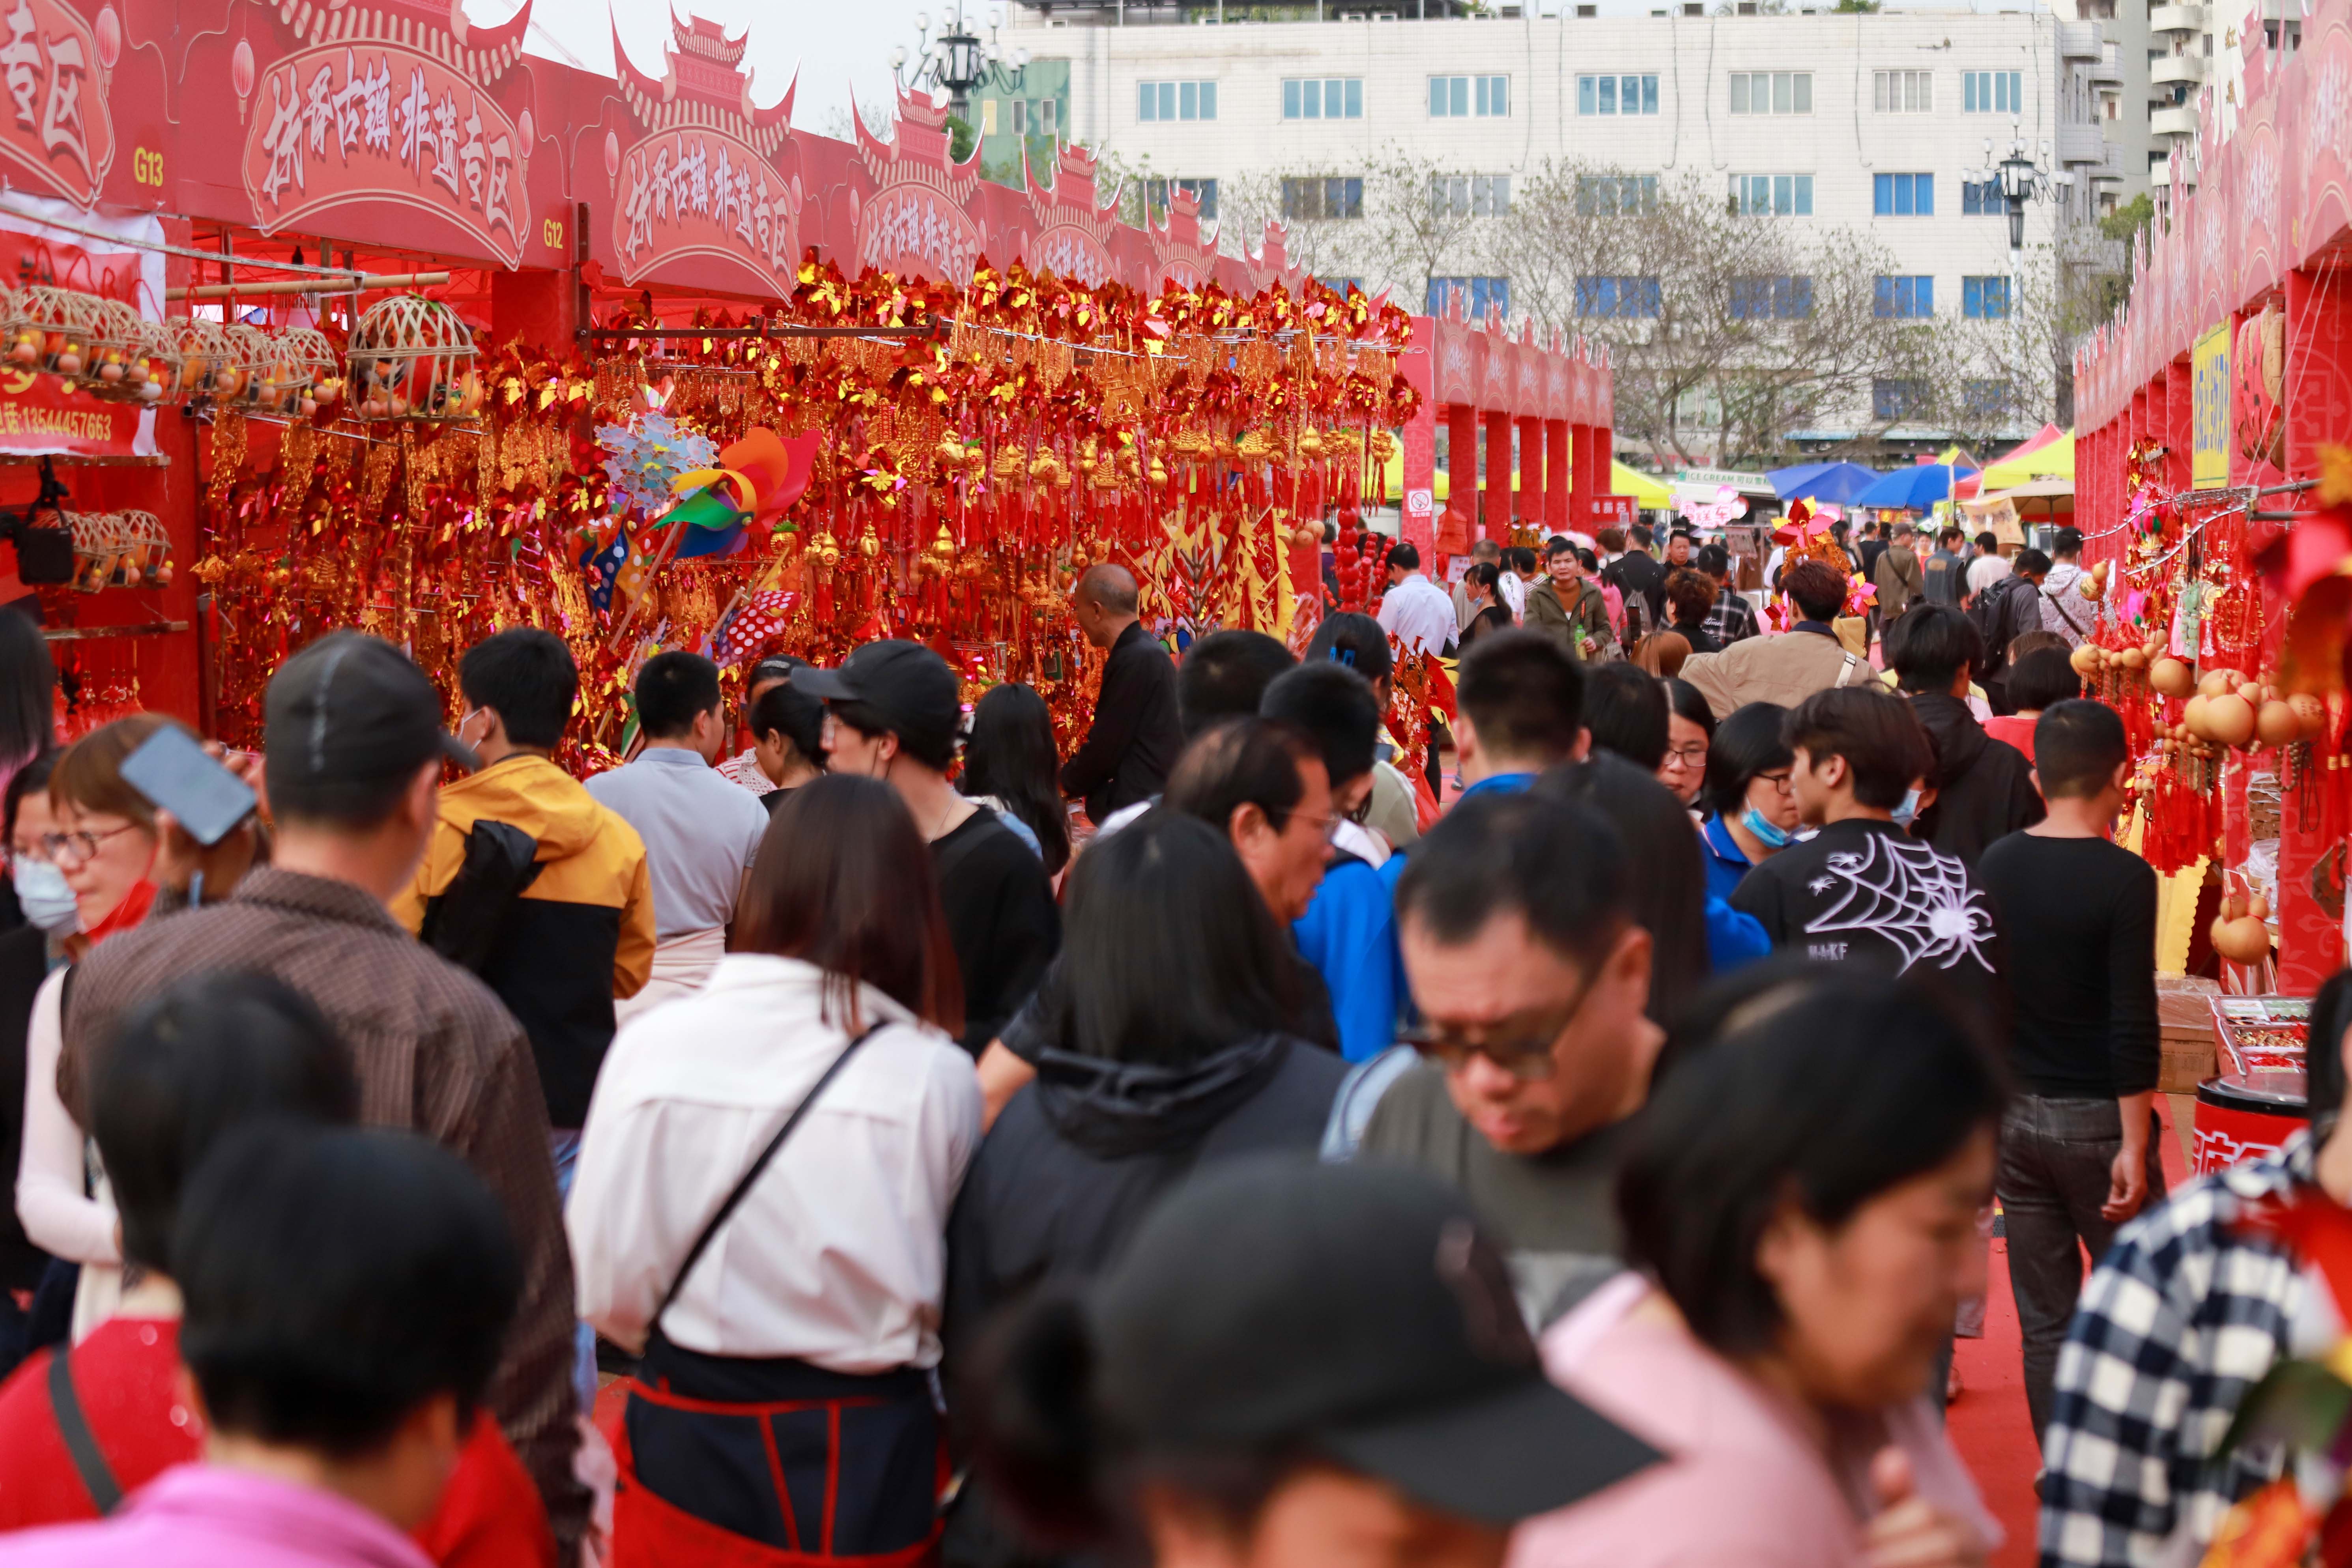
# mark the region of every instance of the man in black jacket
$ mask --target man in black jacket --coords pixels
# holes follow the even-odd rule
[[[1667,571],[1650,552],[1654,536],[1646,525],[1636,524],[1631,531],[1633,549],[1604,565],[1600,576],[1604,586],[1616,586],[1625,607],[1624,645],[1629,647],[1647,633],[1662,627],[1665,622],[1664,585]]]
[[[1159,794],[1183,744],[1173,664],[1165,650],[1139,626],[1136,581],[1126,569],[1103,562],[1082,573],[1072,593],[1073,616],[1091,646],[1110,650],[1087,738],[1062,768],[1061,782],[1065,795],[1084,800],[1089,819],[1100,825],[1115,811]]]
[[[1898,820],[1935,765],[1934,751],[1907,702],[1872,685],[1816,691],[1790,712],[1782,732],[1794,756],[1790,783],[1803,822],[1820,832],[1773,854],[1751,869],[1733,892],[1731,906],[1760,921],[1777,948],[1793,949],[1814,961],[1876,963],[1897,973],[1917,966],[1943,973],[1957,995],[1995,994],[2000,982],[1995,911],[1961,861],[1906,835]]]
[[[1981,636],[1965,613],[1948,605],[1926,605],[1916,607],[1888,628],[1886,655],[1937,753],[1929,782],[1934,793],[1911,826],[1913,834],[1971,867],[1994,840],[2043,820],[2046,811],[2021,752],[1990,738],[1967,704],[1971,672],[1984,659]]]

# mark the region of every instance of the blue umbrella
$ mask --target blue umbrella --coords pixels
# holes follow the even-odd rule
[[[1767,475],[1779,497],[1784,500],[1803,498],[1828,504],[1844,505],[1882,478],[1881,474],[1853,463],[1841,461],[1801,465],[1770,471]]]
[[[1955,476],[1953,467],[1944,464],[1920,464],[1885,475],[1853,498],[1851,504],[1858,507],[1926,511],[1952,497]]]

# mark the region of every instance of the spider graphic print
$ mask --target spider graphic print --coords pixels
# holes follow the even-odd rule
[[[1961,862],[1919,843],[1873,834],[1861,849],[1830,855],[1825,872],[1808,882],[1808,890],[1822,898],[1839,892],[1837,901],[1805,925],[1809,936],[1842,931],[1872,933],[1898,950],[1904,971],[1923,961],[1947,970],[1971,959],[1990,973],[1992,964],[1985,950],[1994,932],[1993,916],[1984,894],[1970,885]]]

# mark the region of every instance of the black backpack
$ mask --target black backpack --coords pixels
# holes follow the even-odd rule
[[[2018,591],[2035,592],[2031,582],[2013,574],[2003,578],[1978,596],[1968,613],[1979,633],[1985,649],[1982,669],[1995,672],[2002,668],[2008,646],[2016,634],[2017,616],[2014,606]]]

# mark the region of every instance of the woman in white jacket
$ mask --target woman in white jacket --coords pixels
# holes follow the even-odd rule
[[[584,1319],[643,1360],[625,1412],[615,1548],[635,1561],[760,1560],[765,1552],[914,1563],[930,1548],[944,1455],[929,1371],[938,1363],[946,1220],[981,1132],[981,1097],[971,1059],[954,1042],[961,1009],[959,981],[928,850],[894,790],[876,781],[831,775],[802,787],[776,815],[753,866],[734,921],[735,946],[701,990],[629,1021],[606,1057],[589,1111],[568,1219]]]

